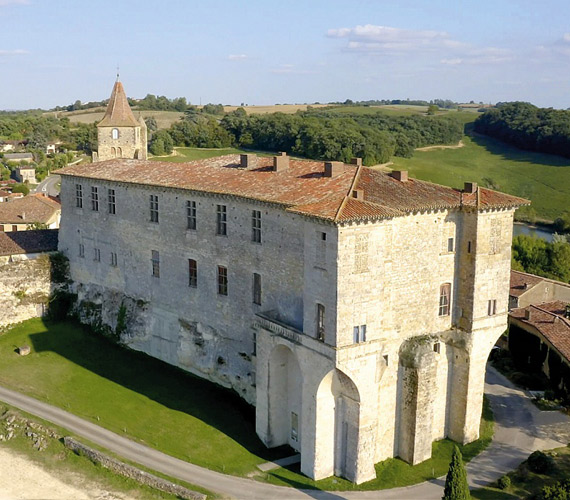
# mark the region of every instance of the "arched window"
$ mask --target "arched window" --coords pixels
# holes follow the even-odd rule
[[[115,157],[117,156],[116,149],[117,148],[113,147],[111,149],[111,154],[114,158]]]
[[[439,316],[449,316],[450,312],[450,308],[451,294],[450,296],[451,288],[451,283],[445,283],[440,286],[439,314]]]
[[[116,157],[121,158],[122,158],[122,150],[119,146],[117,149],[117,153]]]
[[[118,139],[119,137],[119,130],[117,128],[113,128],[112,131],[112,139]]]

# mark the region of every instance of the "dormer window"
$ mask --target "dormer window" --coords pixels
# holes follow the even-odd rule
[[[118,139],[119,137],[119,130],[117,128],[113,128],[112,131],[112,139]]]

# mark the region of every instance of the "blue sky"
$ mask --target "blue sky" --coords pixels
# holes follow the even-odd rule
[[[0,0],[0,59],[2,77],[0,81],[0,109],[44,108],[107,98],[114,82],[117,64],[128,95],[140,98],[149,93],[171,97],[185,96],[192,103],[254,104],[299,103],[321,101],[412,98],[429,100],[435,98],[491,103],[508,100],[525,100],[541,106],[570,108],[570,0],[423,0],[287,0],[160,0]]]

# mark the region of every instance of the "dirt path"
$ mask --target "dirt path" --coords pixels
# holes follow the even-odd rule
[[[32,500],[36,499],[79,500],[126,500],[130,499],[125,495],[103,490],[76,474],[71,477],[61,478],[56,477],[25,457],[5,448],[0,447],[0,500]]]
[[[437,145],[418,148],[415,149],[415,151],[430,151],[434,150],[453,149],[458,149],[464,147],[464,143],[461,139],[457,145]]]

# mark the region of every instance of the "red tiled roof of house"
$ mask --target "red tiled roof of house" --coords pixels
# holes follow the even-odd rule
[[[140,124],[134,116],[128,102],[122,83],[118,81],[114,85],[112,93],[103,119],[98,123],[97,127],[124,127],[139,126]]]
[[[48,223],[61,208],[60,203],[52,199],[41,194],[35,194],[15,199],[9,202],[0,203],[0,223],[16,224]]]
[[[12,193],[5,191],[4,191],[0,189],[0,197],[7,197]]]
[[[525,308],[520,308],[512,310],[509,314],[510,317],[533,327],[570,363],[570,319],[564,317],[565,310],[567,303],[560,301],[554,301],[547,303],[543,303],[538,306],[534,305],[530,305]],[[530,318],[525,319],[526,311],[530,311]]]
[[[446,208],[458,208],[465,205],[483,208],[510,208],[528,204],[528,200],[480,188],[478,194],[467,196],[460,190],[414,179],[402,182],[388,174],[365,167],[345,164],[343,171],[334,177],[325,177],[323,162],[289,159],[289,168],[275,172],[272,168],[273,158],[259,156],[255,167],[241,168],[239,155],[228,155],[219,157],[184,163],[176,163],[120,159],[66,167],[58,174],[96,179],[184,189],[219,194],[224,194],[285,205],[291,211],[332,221],[366,220],[386,218],[403,215],[410,212]],[[360,190],[363,198],[352,198],[352,192]]]
[[[48,229],[46,230],[39,230],[17,231],[4,233],[0,231],[0,256],[34,253],[39,253],[57,251],[58,245],[58,229]]]
[[[519,271],[511,270],[510,281],[510,290],[509,295],[513,296],[518,297],[538,284],[546,280],[545,278]]]

